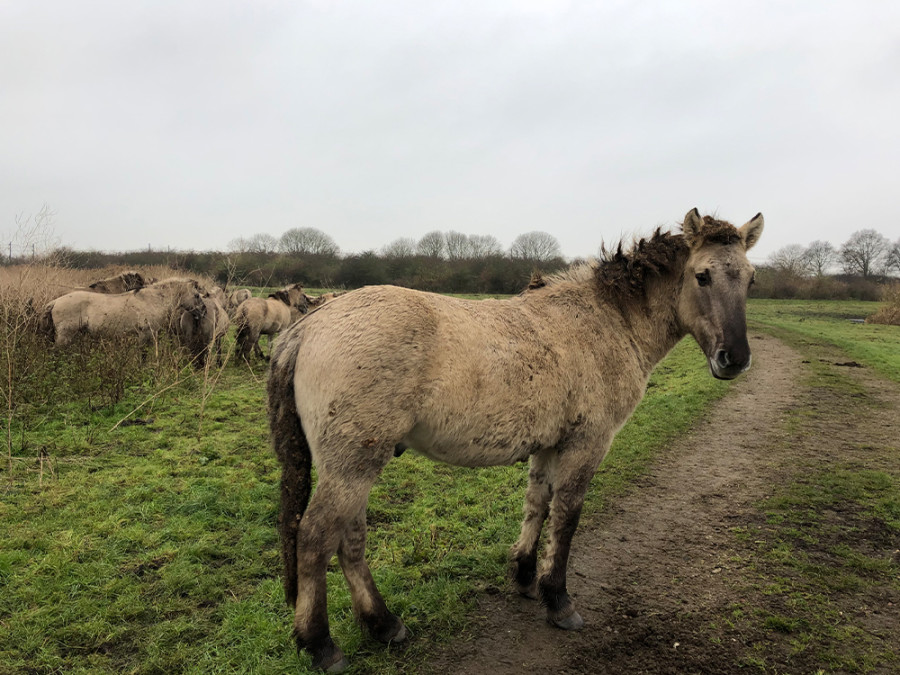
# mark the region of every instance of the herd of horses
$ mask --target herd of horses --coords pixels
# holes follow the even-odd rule
[[[409,448],[434,460],[470,467],[531,463],[520,536],[511,551],[512,577],[520,594],[543,602],[549,623],[564,630],[580,630],[584,622],[567,590],[567,561],[588,486],[616,434],[642,399],[653,367],[685,336],[691,334],[705,354],[711,376],[731,380],[749,368],[751,357],[746,328],[746,299],[755,271],[745,255],[763,233],[761,213],[739,227],[692,209],[683,220],[681,232],[658,231],[627,249],[602,250],[601,258],[531,284],[519,295],[506,299],[473,301],[391,286],[365,287],[329,300],[308,298],[297,284],[260,299],[204,289],[193,280],[140,281],[142,286],[104,296],[95,288],[73,292],[50,302],[43,321],[58,344],[64,344],[80,331],[129,331],[147,338],[169,326],[199,358],[235,322],[239,354],[245,358],[258,349],[259,335],[281,333],[272,350],[267,383],[270,436],[282,469],[279,520],[286,599],[294,611],[293,632],[298,649],[307,649],[315,669],[342,672],[349,663],[330,635],[325,573],[335,553],[349,587],[355,617],[377,641],[399,643],[409,635],[403,621],[389,610],[366,563],[366,506],[371,488],[388,462]],[[547,530],[542,557],[538,552],[546,522]]]
[[[136,271],[127,271],[57,297],[45,306],[39,318],[40,329],[55,345],[68,346],[80,333],[95,336],[131,336],[144,343],[154,342],[162,332],[167,332],[188,350],[195,365],[203,367],[213,349],[222,358],[221,342],[232,324],[236,326],[236,351],[239,357],[248,360],[252,354],[264,358],[259,342],[261,334],[273,337],[311,309],[334,297],[333,293],[313,297],[304,293],[300,284],[291,285],[264,297],[253,297],[250,289],[238,289],[229,293],[217,286],[207,288],[194,279],[177,277],[161,280],[149,278]]]

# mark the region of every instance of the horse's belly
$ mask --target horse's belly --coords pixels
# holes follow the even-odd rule
[[[535,452],[549,444],[535,439],[519,439],[503,442],[496,439],[478,438],[438,438],[433,434],[422,428],[415,428],[404,440],[404,445],[432,460],[454,465],[468,467],[479,467],[509,465],[526,460]]]

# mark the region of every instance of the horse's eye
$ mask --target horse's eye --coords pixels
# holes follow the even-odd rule
[[[698,272],[695,276],[698,282],[699,286],[703,287],[705,286],[709,286],[711,282],[711,278],[708,270],[704,270],[703,272]]]

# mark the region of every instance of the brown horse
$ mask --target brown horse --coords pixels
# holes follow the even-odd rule
[[[117,335],[134,333],[144,341],[150,341],[163,329],[175,329],[181,312],[187,310],[199,315],[206,311],[202,296],[203,289],[195,280],[174,278],[158,282],[134,291],[118,294],[107,294],[85,291],[75,291],[59,297],[46,305],[41,321],[43,329],[57,345],[66,345],[80,332],[85,331],[91,334]]]
[[[531,459],[521,534],[510,555],[519,592],[544,602],[550,623],[564,629],[579,629],[584,624],[567,592],[566,574],[569,552],[587,487],[617,432],[641,400],[652,369],[685,334],[693,335],[707,357],[712,376],[731,380],[749,367],[751,359],[745,324],[745,301],[754,272],[745,255],[764,229],[761,213],[740,228],[693,210],[684,218],[683,235],[657,232],[628,251],[605,252],[603,261],[581,265],[506,300],[469,301],[389,286],[363,288],[332,300],[297,322],[282,336],[274,350],[268,384],[269,418],[274,447],[282,466],[280,528],[287,600],[294,608],[294,633],[298,647],[308,649],[315,667],[339,673],[348,662],[329,634],[325,569],[336,552],[349,586],[355,614],[378,641],[401,642],[407,635],[403,622],[388,610],[365,561],[366,503],[373,483],[391,458],[408,447],[430,458],[463,466],[501,465]],[[549,515],[549,532],[540,568],[537,564],[540,532]],[[312,462],[317,467],[317,485],[310,501]]]
[[[307,297],[299,283],[271,293],[267,298],[251,298],[241,303],[235,311],[234,322],[237,327],[237,350],[240,357],[248,361],[251,351],[261,358],[265,358],[259,343],[260,335],[268,335],[269,339],[289,326],[308,310]]]
[[[89,285],[88,290],[99,293],[114,294],[118,294],[133,290],[139,289],[152,284],[157,280],[148,277],[144,277],[140,272],[134,271],[126,271],[112,277],[100,280]]]

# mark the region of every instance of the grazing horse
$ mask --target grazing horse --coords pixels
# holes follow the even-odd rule
[[[249,360],[251,351],[264,360],[265,357],[259,344],[260,335],[268,335],[270,340],[276,334],[287,328],[294,321],[309,310],[307,297],[299,283],[271,293],[267,298],[250,298],[241,303],[235,311],[234,322],[237,326],[237,349],[239,356],[245,360]]]
[[[294,633],[298,648],[308,649],[315,667],[332,672],[342,672],[348,662],[329,634],[325,570],[335,552],[345,575],[357,619],[381,642],[401,642],[408,634],[402,621],[388,610],[365,561],[366,505],[371,487],[391,457],[409,447],[434,460],[470,467],[510,464],[529,459],[531,464],[520,537],[511,552],[514,579],[521,594],[543,601],[550,622],[565,630],[581,629],[583,622],[566,590],[567,560],[587,487],[616,434],[640,401],[653,368],[687,333],[703,348],[712,376],[730,380],[750,367],[751,355],[746,333],[745,302],[754,271],[745,254],[764,229],[761,213],[739,228],[693,210],[685,216],[681,234],[657,232],[627,251],[604,251],[602,261],[575,266],[507,300],[470,301],[389,286],[367,287],[336,298],[310,313],[284,333],[274,349],[268,383],[269,421],[274,447],[282,466],[280,528],[286,597],[294,609]],[[549,515],[549,534],[539,568],[538,549],[541,531]],[[311,498],[311,464],[317,468],[317,485]]]
[[[68,345],[79,332],[85,331],[90,334],[119,335],[130,333],[137,334],[143,342],[152,340],[160,330],[173,329],[182,311],[190,311],[200,316],[206,311],[202,296],[203,288],[193,279],[172,278],[133,291],[117,294],[107,294],[85,291],[74,291],[55,299],[46,305],[41,321],[44,332],[58,345]]]

